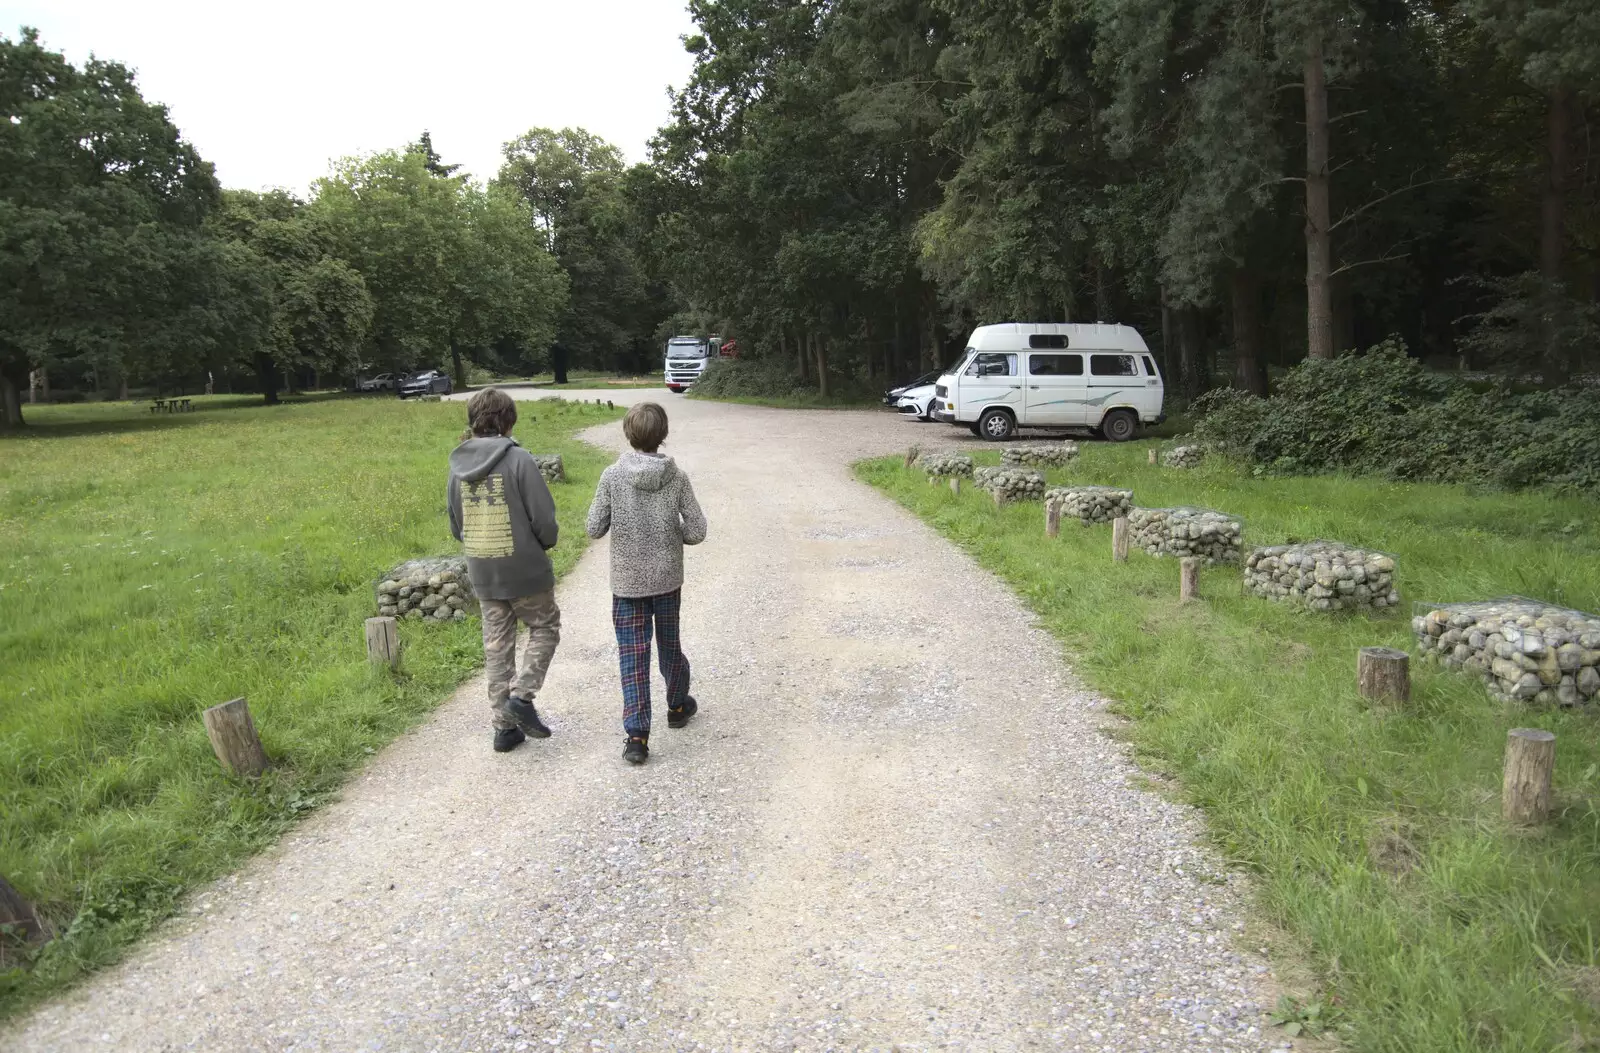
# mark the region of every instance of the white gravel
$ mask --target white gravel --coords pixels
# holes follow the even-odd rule
[[[672,413],[671,451],[690,472],[711,524],[710,541],[689,555],[684,634],[702,712],[688,730],[669,731],[659,711],[647,767],[624,766],[603,542],[559,587],[566,633],[539,706],[556,735],[507,755],[492,754],[479,682],[467,684],[432,720],[385,751],[328,807],[238,874],[193,896],[190,913],[166,926],[132,958],[0,1033],[4,1050],[975,1050],[1267,1050],[1290,1046],[1262,1017],[1273,981],[1266,962],[1240,947],[1244,887],[1202,845],[1196,815],[1140,788],[1124,749],[1102,734],[1103,702],[1074,681],[1057,647],[1001,584],[893,503],[850,478],[849,461],[916,442],[975,446],[965,432],[877,413],[791,412],[701,403],[650,391],[601,393],[618,402],[657,397]],[[621,429],[608,424],[596,438],[616,447]]]

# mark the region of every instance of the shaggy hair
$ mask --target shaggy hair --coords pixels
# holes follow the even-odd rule
[[[468,430],[472,437],[489,437],[507,435],[516,423],[518,417],[514,400],[499,388],[490,387],[481,390],[472,395],[467,404]]]
[[[623,421],[624,434],[634,449],[648,453],[655,453],[668,436],[668,419],[664,409],[658,404],[651,402],[641,402],[629,409]]]

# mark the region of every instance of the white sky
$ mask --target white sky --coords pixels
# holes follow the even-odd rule
[[[189,0],[0,0],[0,33],[14,40],[22,24],[39,28],[42,43],[78,64],[90,53],[134,67],[144,98],[168,105],[173,121],[229,187],[282,186],[301,193],[337,157],[401,146],[429,128],[438,154],[484,180],[498,171],[500,144],[532,127],[582,126],[619,146],[631,161],[645,160],[647,140],[668,117],[667,86],[683,87],[692,65],[678,38],[693,30],[684,0],[464,0],[425,4],[410,0],[279,0],[265,5]]]

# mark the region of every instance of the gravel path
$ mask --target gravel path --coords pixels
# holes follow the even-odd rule
[[[788,412],[666,399],[674,426],[669,448],[691,474],[712,526],[709,542],[689,555],[684,634],[702,713],[688,730],[668,731],[659,710],[647,767],[624,766],[604,542],[560,586],[566,634],[539,706],[556,735],[504,756],[491,753],[480,683],[469,683],[426,724],[390,747],[330,806],[236,875],[194,896],[191,909],[121,965],[0,1034],[5,1050],[929,1050],[1257,1050],[1289,1048],[1261,1016],[1273,982],[1265,962],[1240,949],[1243,889],[1202,846],[1194,814],[1141,789],[1123,750],[1100,732],[1103,702],[1074,682],[1055,645],[999,582],[890,501],[850,478],[849,461],[919,440],[971,446],[964,432],[876,413]],[[608,424],[592,437],[616,447],[621,429]],[[603,392],[619,404],[657,392]]]

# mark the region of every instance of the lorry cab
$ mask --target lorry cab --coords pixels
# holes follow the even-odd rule
[[[714,344],[702,337],[690,336],[674,336],[666,343],[664,358],[664,375],[666,386],[674,392],[681,392],[698,379],[708,365]]]
[[[1089,428],[1116,442],[1132,438],[1140,423],[1155,424],[1163,420],[1164,382],[1140,333],[1126,325],[1059,323],[1007,323],[977,327],[955,365],[937,380],[934,415],[937,420],[968,426],[976,435],[995,441],[1009,440],[1018,427]]]

